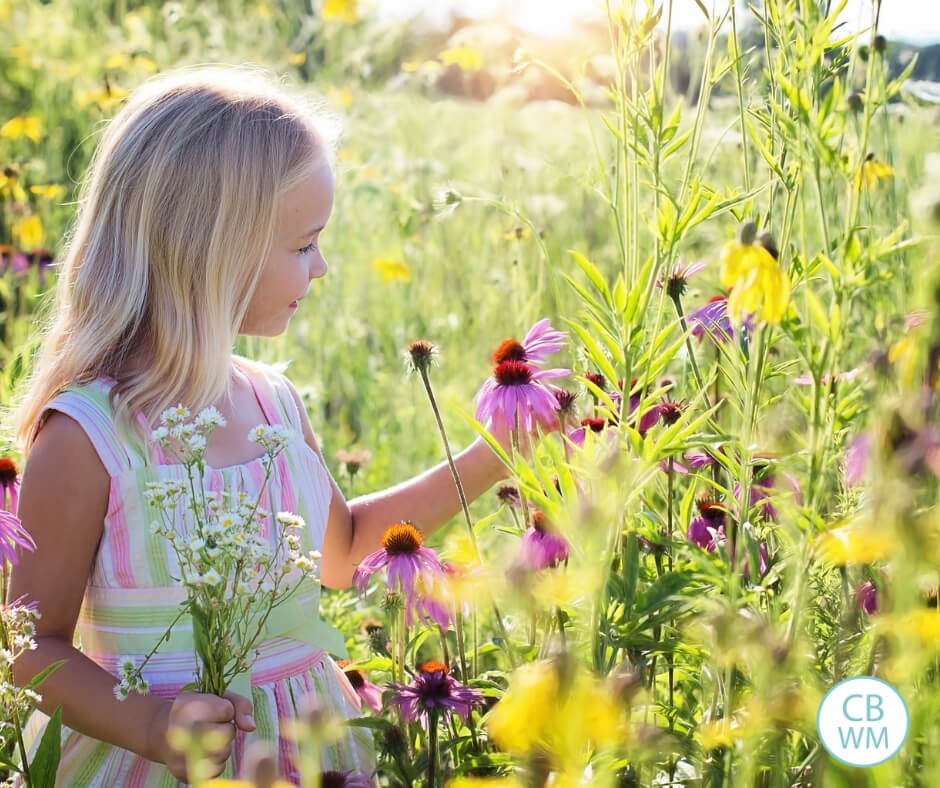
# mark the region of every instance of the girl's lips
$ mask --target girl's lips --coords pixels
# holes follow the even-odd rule
[[[298,303],[299,302],[295,301],[290,303],[289,306],[291,308],[296,308],[298,307]]]

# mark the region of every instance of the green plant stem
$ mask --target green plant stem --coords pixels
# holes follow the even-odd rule
[[[33,783],[29,767],[28,755],[22,733],[22,727],[15,704],[11,711],[12,717],[11,721],[15,732],[16,740],[21,759],[21,773],[24,779],[26,788],[32,788]],[[6,560],[1,558],[0,575],[0,604],[6,604],[8,577],[7,578],[8,569]],[[10,653],[11,645],[9,634],[2,616],[0,614],[0,645]]]

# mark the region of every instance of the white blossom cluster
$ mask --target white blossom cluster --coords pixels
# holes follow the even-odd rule
[[[189,422],[190,413],[189,409],[180,404],[163,412],[160,417],[161,426],[151,432],[151,440],[158,442],[184,464],[191,462],[200,463],[204,460],[208,435],[218,426],[225,426],[227,422],[217,409],[211,406],[202,410],[193,421]]]
[[[113,687],[114,696],[119,700],[125,700],[132,690],[140,694],[147,694],[149,691],[149,683],[142,677],[140,669],[137,666],[134,658],[129,656],[122,656],[120,660],[121,681]]]
[[[261,620],[306,577],[319,578],[319,551],[303,551],[300,530],[307,526],[300,515],[280,511],[271,521],[271,513],[260,506],[263,488],[254,501],[243,491],[205,491],[202,476],[192,471],[203,464],[206,437],[224,420],[214,408],[204,410],[191,422],[189,409],[179,406],[165,411],[161,417],[162,427],[153,431],[152,438],[175,450],[187,472],[186,479],[167,479],[148,483],[144,497],[160,514],[150,525],[150,532],[167,540],[176,555],[181,582],[187,591],[186,609],[195,620],[210,617],[213,621],[208,652],[217,664],[210,666],[203,664],[199,675],[224,676],[248,666],[257,631],[250,622]],[[248,436],[263,447],[269,460],[265,484],[270,476],[274,458],[297,437],[297,432],[278,425],[257,425]],[[133,657],[122,657],[120,682],[114,688],[115,696],[122,700],[132,691],[148,691],[141,672],[161,641],[139,664]],[[269,536],[264,533],[268,522],[271,526]],[[201,690],[218,691],[218,685]]]
[[[34,638],[35,634],[35,621],[41,616],[35,608],[15,603],[8,605],[0,604],[0,614],[3,626],[7,634],[9,648],[0,648],[0,751],[5,750],[16,730],[12,722],[14,715],[22,726],[31,710],[41,701],[41,695],[31,688],[15,686],[13,679],[13,663],[24,651],[37,649]]]

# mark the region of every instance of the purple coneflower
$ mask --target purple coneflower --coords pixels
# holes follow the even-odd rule
[[[845,455],[845,479],[847,484],[851,486],[861,485],[868,465],[871,452],[871,439],[868,432],[862,432],[847,447]]]
[[[319,785],[323,788],[372,788],[375,784],[370,777],[350,771],[331,771],[321,772],[320,776]]]
[[[439,711],[446,715],[456,713],[465,720],[469,717],[471,704],[481,702],[483,698],[482,694],[476,690],[464,686],[448,675],[447,667],[443,663],[432,660],[419,666],[412,683],[408,685],[389,684],[398,694],[390,700],[400,707],[406,720],[415,721],[420,718],[427,725],[429,713]]]
[[[419,577],[425,577],[428,585],[432,585],[435,578],[443,575],[444,569],[441,561],[434,550],[422,546],[423,540],[420,533],[411,522],[404,521],[388,527],[382,538],[382,548],[365,557],[353,574],[353,581],[356,585],[360,594],[364,594],[370,577],[384,567],[388,569],[388,586],[391,591],[401,590],[409,607],[414,603],[416,596],[415,584]]]
[[[643,413],[638,422],[637,429],[641,436],[645,436],[646,432],[658,422],[660,417],[660,405],[655,405]],[[644,395],[643,391],[631,394],[629,405],[629,416],[632,416],[639,406]],[[635,377],[631,382],[631,391],[635,388],[638,381]]]
[[[836,373],[831,375],[828,373],[822,375],[820,381],[821,385],[828,385],[831,381],[840,382],[852,382],[862,371],[859,366],[845,372]],[[811,375],[806,374],[794,377],[793,382],[800,385],[812,385],[813,379]]]
[[[509,360],[520,361],[535,365],[543,364],[551,354],[563,348],[567,337],[566,333],[552,329],[549,319],[545,318],[537,322],[529,331],[521,342],[515,339],[508,339],[502,342],[493,355],[493,362],[497,365]]]
[[[0,568],[6,560],[13,565],[18,563],[17,548],[21,548],[32,551],[37,547],[32,538],[22,525],[18,517],[5,510],[0,510]]]
[[[476,395],[477,404],[476,419],[481,422],[502,419],[508,429],[513,430],[518,426],[525,432],[531,432],[536,422],[547,431],[554,429],[557,424],[556,412],[560,407],[552,389],[540,381],[567,376],[570,370],[560,368],[540,370],[522,361],[506,360],[497,365],[492,376],[485,381]]]
[[[20,478],[16,464],[12,459],[4,457],[0,459],[0,509],[5,509],[10,512],[16,514],[18,510],[18,498],[20,482]]]
[[[697,502],[700,516],[695,518],[690,522],[687,533],[689,539],[700,547],[711,552],[715,550],[719,542],[723,540],[724,532],[725,509],[719,504],[709,497],[704,497]]]
[[[365,704],[372,708],[374,712],[379,713],[382,708],[382,690],[376,685],[368,680],[363,671],[353,668],[347,668],[351,661],[345,660],[338,660],[337,665],[342,668],[347,679],[353,688]]]
[[[603,432],[608,425],[608,421],[602,418],[585,418],[581,420],[581,427],[569,433],[568,438],[574,443],[579,446],[583,446],[588,429],[595,433]]]
[[[750,507],[755,507],[758,503],[763,502],[761,509],[764,516],[772,520],[776,520],[777,512],[773,502],[773,496],[783,490],[777,489],[777,481],[775,472],[763,473],[763,466],[756,464],[754,469],[755,477],[750,490]],[[785,472],[780,473],[794,496],[794,500],[797,505],[802,505],[802,493],[799,483],[794,476]],[[734,497],[740,501],[740,484],[736,482],[734,486]]]
[[[687,285],[687,280],[692,276],[706,267],[707,261],[699,261],[688,265],[680,261],[675,263],[671,272],[666,281],[666,286],[667,294],[674,300],[680,298],[685,292]],[[663,284],[662,279],[658,279],[656,284],[662,288]]]
[[[875,614],[878,610],[877,589],[874,583],[869,580],[860,585],[856,593],[855,599],[859,608],[869,615]]]
[[[568,558],[569,546],[566,540],[552,528],[546,516],[540,511],[533,514],[531,527],[527,528],[522,538],[520,548],[520,561],[526,568],[536,571],[555,566]]]

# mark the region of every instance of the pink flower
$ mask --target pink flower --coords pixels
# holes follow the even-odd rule
[[[389,590],[396,591],[400,589],[406,600],[406,609],[414,606],[418,597],[416,583],[421,578],[426,586],[433,585],[435,578],[444,574],[444,568],[435,551],[422,546],[423,542],[420,532],[409,522],[405,521],[389,526],[382,538],[382,548],[365,557],[353,574],[353,580],[360,594],[364,594],[370,577],[387,566]]]
[[[536,571],[555,566],[568,558],[569,546],[566,540],[552,528],[544,514],[537,511],[532,517],[533,525],[526,529],[521,541],[520,550],[520,561],[528,569]]]
[[[439,711],[445,716],[456,713],[465,720],[469,717],[470,706],[483,700],[482,694],[476,690],[464,686],[448,675],[447,667],[442,663],[435,661],[428,661],[419,666],[411,685],[389,684],[399,693],[390,701],[400,707],[406,720],[413,721],[421,718],[427,727],[429,713]]]
[[[556,412],[560,407],[552,389],[543,384],[542,380],[567,376],[571,370],[558,369],[539,370],[522,361],[508,360],[498,364],[491,377],[486,380],[476,395],[477,404],[476,419],[481,422],[502,420],[507,429],[514,430],[518,426],[527,433],[532,431],[536,422],[549,432],[557,426]]]
[[[10,512],[16,514],[18,511],[18,498],[20,483],[20,477],[16,465],[12,459],[4,457],[0,459],[0,509],[5,509]]]
[[[342,668],[347,679],[353,688],[365,704],[369,706],[374,712],[379,713],[382,708],[382,689],[368,680],[363,671],[356,669],[347,667],[350,663],[346,660],[340,660],[337,664]]]
[[[707,261],[700,261],[690,264],[686,264],[682,262],[676,262],[673,267],[672,271],[666,281],[667,292],[670,298],[676,299],[681,297],[684,293],[687,285],[687,280],[707,266]],[[657,280],[657,286],[662,287],[664,282],[661,278]]]
[[[828,373],[822,375],[820,381],[823,386],[834,380],[837,382],[850,382],[856,378],[862,372],[861,368],[857,367],[845,372],[835,373],[833,376]],[[802,385],[812,385],[813,381],[813,377],[807,374],[794,378],[792,382]]]
[[[549,355],[563,348],[567,338],[566,334],[551,327],[549,319],[545,318],[533,325],[521,343],[515,339],[504,340],[493,354],[493,362],[497,365],[509,360],[525,362],[534,365],[539,365],[545,363]]]
[[[855,599],[859,608],[869,615],[875,614],[878,610],[877,589],[873,582],[869,580],[859,586],[856,593]]]
[[[608,421],[604,419],[592,418],[584,418],[581,422],[581,427],[569,433],[568,438],[574,443],[579,446],[583,446],[588,429],[595,433],[600,433],[604,431],[608,425]]]
[[[0,567],[5,560],[14,565],[18,563],[17,547],[32,551],[36,549],[35,543],[30,535],[23,527],[18,517],[5,510],[0,510]]]
[[[861,484],[870,459],[871,451],[871,439],[869,433],[863,431],[850,444],[846,450],[845,459],[845,477],[847,485],[854,486]]]

